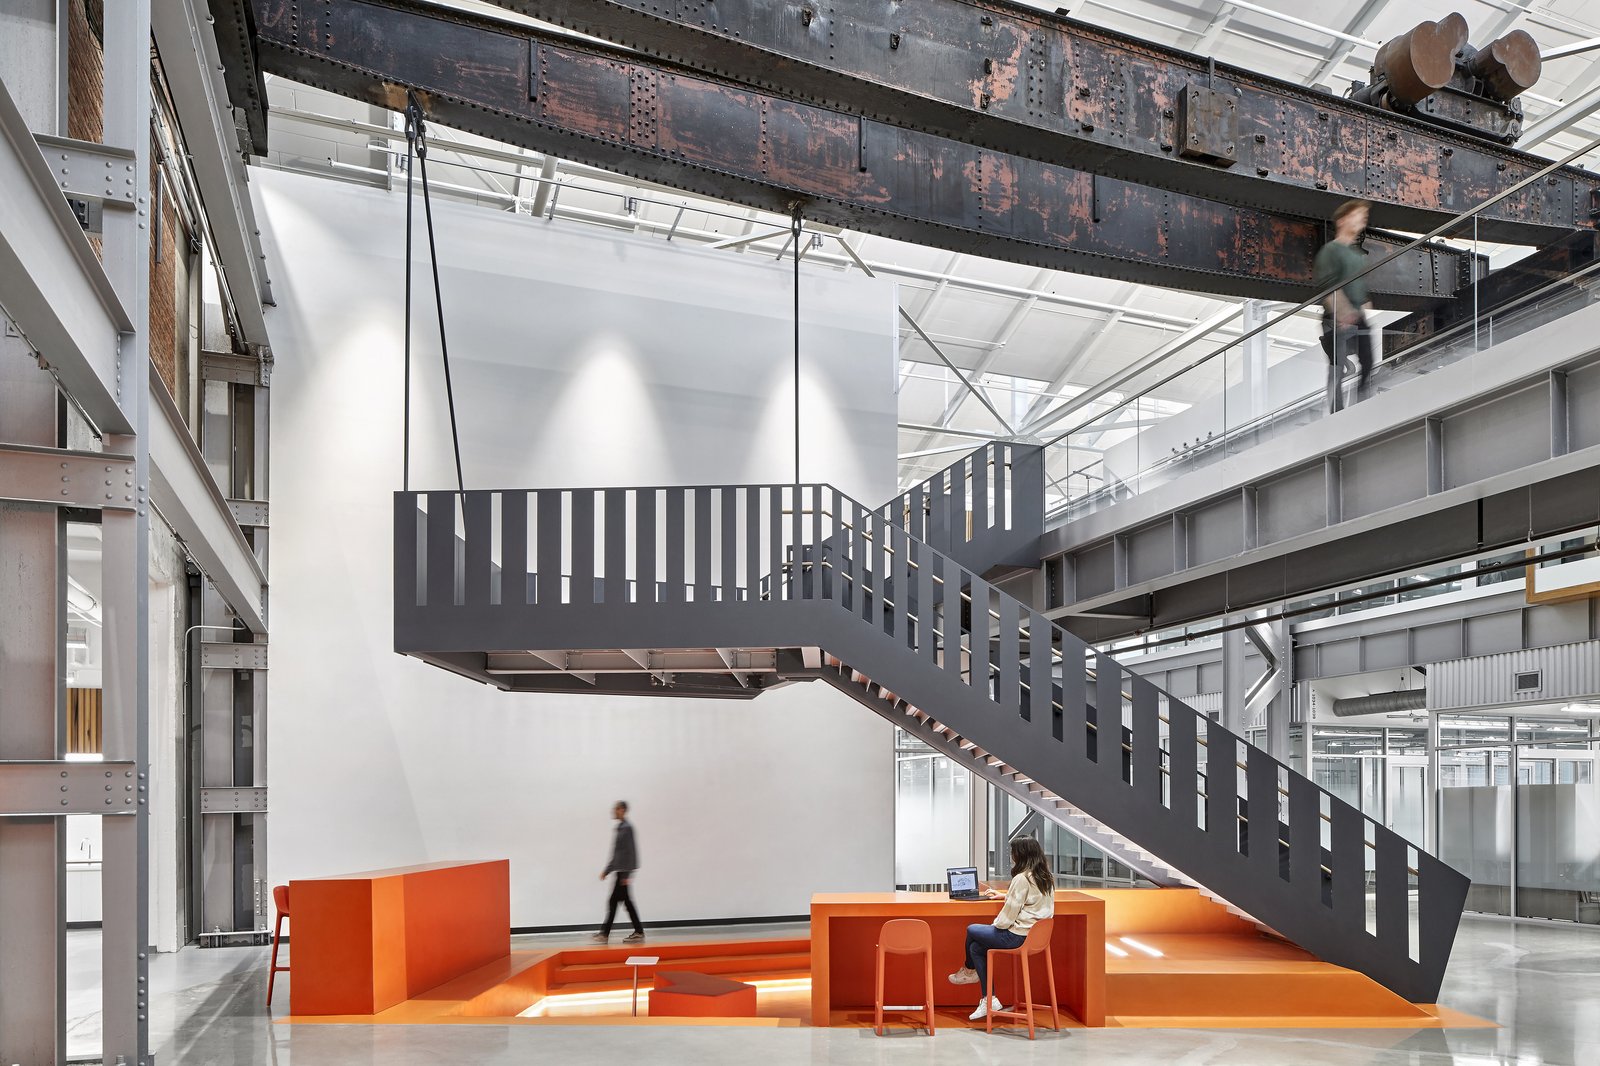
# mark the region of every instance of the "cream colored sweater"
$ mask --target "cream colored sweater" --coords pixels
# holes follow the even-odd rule
[[[1012,878],[1006,894],[1004,906],[993,924],[996,928],[1007,929],[1020,936],[1025,936],[1035,922],[1053,916],[1054,908],[1054,893],[1042,893],[1025,871]]]

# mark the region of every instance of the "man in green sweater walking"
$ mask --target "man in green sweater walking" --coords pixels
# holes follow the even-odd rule
[[[1357,276],[1369,266],[1366,254],[1356,243],[1369,222],[1369,203],[1363,200],[1350,200],[1340,205],[1334,216],[1335,236],[1318,253],[1314,260],[1313,287],[1319,292],[1338,286],[1324,298],[1324,320],[1321,343],[1330,361],[1328,385],[1330,413],[1339,411],[1343,405],[1343,384],[1345,361],[1352,353],[1356,355],[1360,369],[1357,387],[1357,402],[1367,396],[1373,363],[1373,354],[1365,311],[1371,308],[1367,278]]]

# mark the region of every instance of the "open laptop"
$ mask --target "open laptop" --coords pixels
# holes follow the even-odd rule
[[[981,898],[977,868],[947,868],[948,898],[960,900],[975,900]]]

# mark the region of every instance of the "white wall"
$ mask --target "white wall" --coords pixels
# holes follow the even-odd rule
[[[503,694],[392,653],[390,492],[400,486],[403,199],[398,195],[261,170],[252,182],[273,280],[271,666],[269,670],[271,881],[453,858],[510,857],[513,925],[593,924],[600,915],[613,800],[632,803],[643,865],[635,893],[646,921],[805,913],[812,891],[889,889],[893,879],[893,756],[889,724],[819,684],[788,686],[750,702]],[[441,203],[434,206],[468,487],[786,482],[792,477],[790,265]],[[895,293],[884,283],[806,271],[802,473],[875,502],[892,494],[895,463]],[[429,290],[418,288],[412,487],[454,487]],[[427,277],[419,238],[418,283]]]

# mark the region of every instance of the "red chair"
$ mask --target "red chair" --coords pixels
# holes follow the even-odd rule
[[[932,964],[932,940],[930,928],[926,921],[915,919],[894,919],[885,923],[880,932],[876,958],[875,1011],[875,1032],[881,1037],[883,1033],[885,955],[923,955],[925,983],[925,1006],[930,1037],[936,1033],[934,1003]]]
[[[289,965],[279,966],[277,962],[282,923],[289,917],[289,890],[287,884],[273,888],[273,897],[277,913],[274,932],[270,964],[267,1004],[270,1008],[276,972],[291,970]]]
[[[1030,1041],[1035,1038],[1034,1002],[1032,996],[1030,972],[1032,957],[1042,954],[1045,958],[1050,998],[1049,1003],[1053,1029],[1059,1032],[1060,1027],[1052,960],[1049,950],[1054,918],[1038,920],[1029,930],[1022,945],[1012,949],[990,949],[987,953],[988,981],[987,996],[993,996],[997,956],[1010,956],[1018,962],[1021,972],[1021,999],[1019,1005],[1008,1011],[990,1011],[985,1018],[986,1033],[991,1033],[995,1017],[1026,1022]]]

